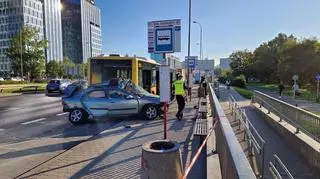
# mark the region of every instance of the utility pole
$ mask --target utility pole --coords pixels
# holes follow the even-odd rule
[[[189,60],[190,56],[190,46],[191,30],[191,7],[192,3],[191,5],[191,0],[189,0],[189,20],[188,35],[188,56],[187,60]],[[189,69],[189,62],[187,61],[187,83],[188,89],[191,85],[192,81],[190,83],[190,75],[192,75],[192,71],[193,70]],[[191,102],[191,89],[189,89],[188,92],[189,92],[190,100]]]

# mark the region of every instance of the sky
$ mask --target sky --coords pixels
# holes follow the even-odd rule
[[[211,59],[215,59],[217,64],[219,58],[228,57],[233,51],[246,49],[253,50],[262,43],[272,39],[279,33],[293,34],[299,38],[308,37],[320,37],[320,0],[192,0],[192,21],[196,20],[202,24],[203,32],[203,56]],[[188,0],[96,0],[96,5],[101,8],[102,26],[102,33],[103,53],[106,54],[114,53],[123,55],[127,54],[148,57],[150,57],[147,50],[147,22],[158,20],[181,19],[182,27],[181,53],[173,53],[183,61],[188,49]],[[199,44],[200,30],[198,24],[191,24],[191,54],[196,56],[200,54]]]

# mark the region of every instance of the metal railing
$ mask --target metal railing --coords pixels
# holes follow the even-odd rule
[[[231,109],[232,113],[233,116],[234,114],[234,121],[238,120],[238,128],[240,131],[242,125],[244,129],[244,139],[247,143],[249,150],[248,149],[249,153],[250,156],[254,156],[256,160],[258,165],[258,169],[261,176],[264,177],[264,173],[265,165],[264,167],[265,155],[265,149],[266,143],[265,141],[257,131],[248,118],[246,114],[245,110],[241,109],[235,99],[231,94],[229,97],[229,109]]]
[[[279,117],[281,122],[283,120],[293,125],[296,129],[296,133],[297,133],[301,130],[312,138],[319,142],[320,142],[320,117],[308,111],[302,109],[298,107],[287,103],[277,99],[258,91],[254,91],[254,93],[252,101],[261,105],[259,106],[267,109],[269,113],[273,113]]]
[[[252,179],[256,177],[241,147],[225,114],[222,108],[216,95],[215,95],[213,86],[210,83],[209,90],[211,111],[211,115],[218,120],[218,121],[214,130],[216,137],[216,148],[219,155],[221,170],[222,178],[227,178],[227,179],[231,178]]]
[[[273,157],[273,162],[270,161],[269,164],[269,171],[271,175],[274,179],[294,179],[290,172],[283,163],[278,156],[274,154]]]

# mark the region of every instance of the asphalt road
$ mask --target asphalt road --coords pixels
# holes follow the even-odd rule
[[[73,125],[68,120],[68,113],[63,113],[60,95],[54,94],[47,96],[44,94],[29,94],[27,95],[9,97],[0,97],[0,173],[2,173],[4,178],[13,178],[43,162],[71,148],[80,143],[122,121],[125,118],[109,119],[102,119],[96,122],[79,125]]]

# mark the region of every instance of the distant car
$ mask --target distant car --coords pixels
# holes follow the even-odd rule
[[[11,77],[10,80],[13,81],[24,81],[24,79],[20,77]]]
[[[63,107],[63,112],[69,112],[69,121],[72,123],[77,124],[87,119],[94,120],[100,117],[107,117],[126,116],[137,115],[139,114],[145,118],[152,120],[157,118],[163,110],[163,103],[160,103],[160,99],[159,96],[151,94],[140,87],[136,85],[130,80],[121,80],[119,79],[117,83],[112,82],[108,82],[90,86],[86,89],[82,91],[76,88],[67,96],[63,97],[62,101]]]
[[[67,88],[67,87],[71,82],[69,80],[63,79],[52,79],[54,80],[50,80],[49,83],[48,83],[46,88],[48,93],[50,93],[55,91],[57,92],[64,93],[65,88]]]
[[[4,78],[0,77],[0,81],[4,81]]]

